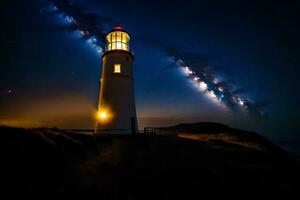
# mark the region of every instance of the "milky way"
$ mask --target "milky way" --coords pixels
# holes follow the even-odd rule
[[[233,110],[245,110],[250,114],[259,117],[265,117],[266,115],[264,109],[268,104],[268,102],[254,102],[241,95],[242,90],[235,87],[229,82],[225,80],[220,80],[215,76],[213,71],[210,67],[203,65],[199,65],[187,59],[179,53],[175,51],[169,51],[166,49],[165,51],[168,57],[174,62],[175,66],[179,67],[184,74],[189,78],[198,89],[199,91],[204,93],[213,101],[224,105]],[[105,32],[102,25],[108,22],[109,18],[101,17],[93,13],[88,12],[87,9],[76,2],[68,0],[51,0],[48,2],[50,6],[49,12],[54,15],[61,15],[68,24],[69,25],[63,28],[70,31],[79,32],[81,39],[85,40],[100,53],[101,53],[104,48],[105,42]]]

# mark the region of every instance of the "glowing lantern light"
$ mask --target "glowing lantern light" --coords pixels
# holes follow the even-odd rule
[[[113,31],[108,34],[107,34],[106,38],[108,42],[107,41],[106,51],[115,50],[122,50],[129,51],[129,42],[130,38],[128,34],[123,29],[121,25],[117,25],[113,30]]]

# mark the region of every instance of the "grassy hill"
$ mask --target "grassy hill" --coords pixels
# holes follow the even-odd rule
[[[296,162],[277,146],[255,133],[234,129],[221,124],[211,123],[198,123],[196,124],[182,124],[171,128],[178,130],[178,135],[168,136],[139,134],[135,135],[106,135],[92,136],[56,129],[28,129],[1,127],[1,179],[3,191],[11,197],[16,196],[29,197],[33,199],[51,199],[60,197],[73,198],[125,199],[225,199],[262,199],[281,198],[288,199],[294,195],[298,195],[299,181],[299,169]]]

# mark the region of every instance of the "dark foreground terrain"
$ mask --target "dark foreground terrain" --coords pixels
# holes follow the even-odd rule
[[[221,124],[207,123],[199,123],[197,124],[184,124],[172,127],[180,132],[177,136],[166,136],[141,134],[126,136],[94,136],[81,134],[55,129],[25,129],[4,127],[0,127],[1,137],[1,199],[11,199],[18,196],[24,199],[58,199],[62,198],[73,199],[87,199],[91,198],[104,199],[140,200],[149,199],[240,199],[298,199],[300,178],[297,163],[286,153],[276,146],[257,134],[229,128]],[[9,194],[8,198],[2,198]]]

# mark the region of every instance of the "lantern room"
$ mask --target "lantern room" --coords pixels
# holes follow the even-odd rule
[[[125,32],[120,24],[119,24],[115,26],[115,27],[111,32],[107,34],[106,38],[107,42],[106,49],[106,53],[107,51],[116,50],[122,50],[129,51],[129,42],[130,38],[127,32]]]

